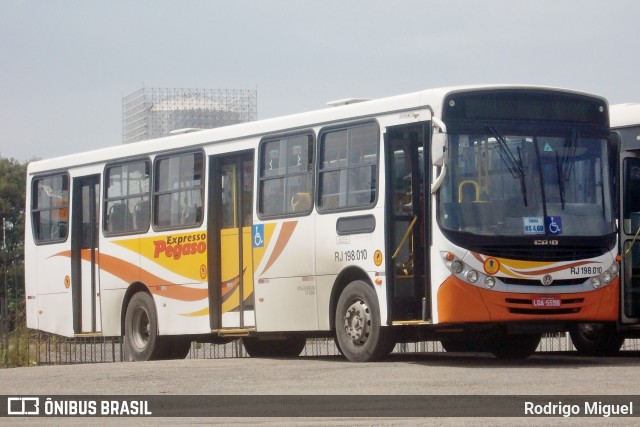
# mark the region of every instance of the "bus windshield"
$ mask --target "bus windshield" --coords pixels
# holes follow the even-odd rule
[[[440,192],[438,211],[440,224],[446,230],[482,235],[520,236],[604,236],[615,232],[613,214],[607,140],[581,137],[577,129],[561,135],[511,134],[491,126],[482,134],[464,134],[450,135],[448,172]]]

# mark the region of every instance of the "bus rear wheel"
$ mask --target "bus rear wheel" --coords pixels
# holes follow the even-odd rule
[[[261,340],[257,337],[243,337],[243,344],[250,357],[296,357],[300,355],[306,344],[306,338],[301,336],[295,336],[291,335],[280,339]]]
[[[125,317],[125,325],[124,346],[125,356],[127,360],[134,361],[156,360],[164,358],[166,347],[162,345],[162,338],[158,334],[158,325],[156,309],[152,298],[147,292],[138,292],[132,297],[127,306]]]
[[[570,329],[570,336],[573,344],[580,354],[592,356],[609,356],[617,354],[621,347],[624,341],[624,337],[620,336],[614,323],[581,323]]]
[[[378,360],[389,354],[393,349],[395,342],[390,331],[381,325],[381,318],[376,294],[373,288],[366,283],[358,280],[350,283],[343,291],[338,300],[335,317],[336,337],[340,351],[348,360],[356,362],[366,362]]]
[[[450,332],[440,338],[440,341],[442,346],[446,352],[486,352],[490,342],[486,333],[484,334],[480,332]]]
[[[184,359],[188,355],[191,348],[191,340],[182,336],[170,336],[166,337],[162,337],[166,341],[162,343],[165,347],[165,351],[162,359]]]

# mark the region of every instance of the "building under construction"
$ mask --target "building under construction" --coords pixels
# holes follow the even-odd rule
[[[123,133],[123,143],[129,143],[166,136],[172,131],[180,129],[197,128],[203,129],[212,128],[256,120],[257,116],[257,90],[215,89],[191,89],[149,88],[145,87],[135,92],[123,97],[123,121],[122,125]]]

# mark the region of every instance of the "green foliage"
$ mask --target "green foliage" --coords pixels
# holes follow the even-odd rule
[[[27,165],[20,163],[14,159],[0,158],[0,220],[4,219],[5,223],[4,235],[0,237],[6,237],[6,242],[8,258],[9,263],[21,261],[23,257],[23,251],[25,203],[26,183],[26,171]]]
[[[31,342],[30,332],[26,326],[24,319],[24,313],[25,305],[23,300],[15,308],[15,322],[12,330],[0,335],[0,367],[20,367],[33,366],[37,363],[32,357],[32,353],[37,353],[37,343]]]
[[[27,165],[12,159],[0,158],[0,218],[2,229],[0,233],[0,302],[1,306],[0,315],[0,366],[24,366],[29,364],[28,357],[28,331],[24,323],[24,246],[25,214],[26,174]]]

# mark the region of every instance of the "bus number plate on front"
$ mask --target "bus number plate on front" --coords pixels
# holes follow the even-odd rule
[[[546,309],[547,308],[559,308],[561,305],[561,301],[560,297],[553,295],[541,295],[532,297],[532,306],[536,308]]]

